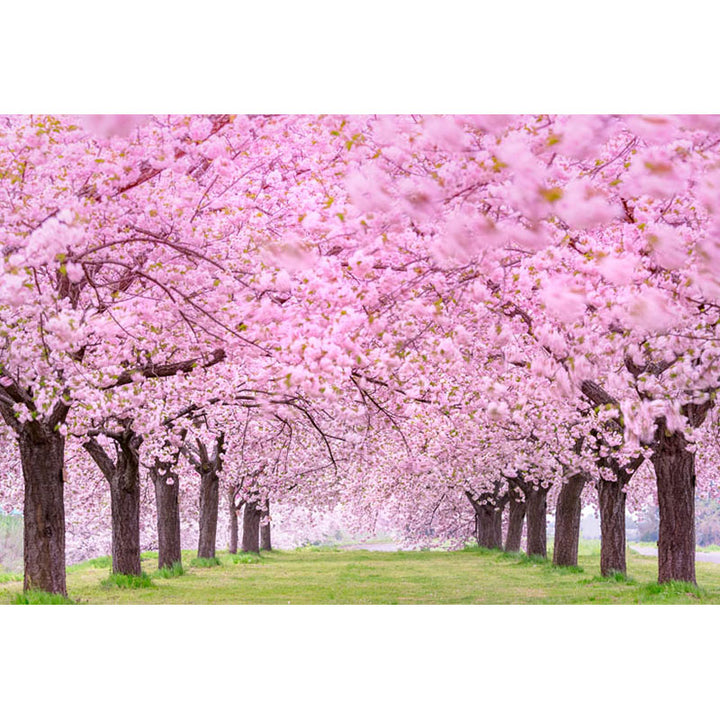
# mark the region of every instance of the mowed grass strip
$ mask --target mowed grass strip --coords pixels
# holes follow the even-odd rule
[[[68,568],[68,596],[78,604],[530,604],[687,604],[720,603],[720,564],[697,563],[698,588],[680,583],[660,587],[655,583],[658,559],[628,551],[629,579],[599,577],[599,543],[582,543],[578,569],[556,568],[541,559],[475,548],[454,552],[423,551],[403,552],[350,551],[315,548],[233,556],[225,552],[218,553],[219,565],[208,567],[193,565],[194,552],[183,552],[184,575],[162,577],[156,570],[156,553],[144,554],[142,566],[153,582],[147,587],[122,587],[106,582],[110,571],[107,559],[96,559]],[[23,583],[14,580],[0,584],[0,603],[16,602]]]

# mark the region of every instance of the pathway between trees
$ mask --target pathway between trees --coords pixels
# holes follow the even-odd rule
[[[368,543],[366,544],[356,544],[344,546],[342,549],[347,550],[365,550],[383,552],[394,552],[399,550],[399,545],[392,543]]]
[[[696,552],[695,559],[696,557],[696,562],[705,562],[720,563],[720,552]],[[658,552],[657,548],[634,545],[630,545],[630,548],[642,555],[647,556],[657,556]]]

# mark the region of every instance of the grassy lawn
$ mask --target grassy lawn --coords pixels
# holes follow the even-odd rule
[[[629,551],[629,580],[599,578],[599,542],[582,543],[578,570],[553,568],[550,564],[530,558],[474,548],[456,552],[396,552],[346,551],[329,548],[265,552],[259,557],[219,553],[220,565],[204,567],[191,564],[195,553],[183,553],[184,574],[156,573],[156,553],[144,553],[143,568],[149,577],[135,587],[126,587],[124,582],[108,582],[110,558],[99,558],[68,568],[68,594],[75,602],[97,604],[418,604],[556,604],[720,603],[720,564],[697,563],[698,590],[687,586],[658,586],[655,582],[658,560]],[[0,579],[0,603],[10,603],[23,588],[17,578]]]

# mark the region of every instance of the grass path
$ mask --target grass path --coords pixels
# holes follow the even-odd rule
[[[156,560],[152,553],[145,553],[142,566],[152,580],[149,587],[121,588],[107,582],[110,559],[101,558],[68,568],[68,594],[75,602],[97,604],[425,604],[557,604],[720,603],[720,566],[698,562],[697,571],[699,590],[686,585],[658,586],[655,582],[658,560],[629,551],[629,580],[599,578],[599,545],[583,542],[578,569],[561,569],[531,558],[475,548],[456,552],[375,552],[364,550],[307,549],[264,553],[259,557],[219,553],[220,565],[212,567],[191,567],[194,553],[184,552],[185,575],[161,578],[155,574]],[[0,603],[10,603],[22,589],[21,581],[0,582]]]

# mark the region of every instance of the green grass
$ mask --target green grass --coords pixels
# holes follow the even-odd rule
[[[259,555],[217,553],[221,564],[208,567],[192,566],[196,552],[183,552],[184,574],[178,575],[171,570],[157,571],[157,558],[143,557],[143,569],[152,579],[152,586],[127,588],[108,583],[108,567],[98,567],[91,561],[71,568],[68,577],[68,594],[75,602],[97,604],[487,604],[682,604],[720,603],[720,564],[697,563],[698,587],[681,583],[657,584],[657,559],[628,552],[628,578],[620,575],[604,578],[599,576],[599,545],[581,544],[578,569],[557,568],[545,559],[475,548],[454,552],[427,551],[390,553],[365,551],[311,550],[263,552]],[[0,603],[16,602],[23,585],[20,579],[0,585]]]
[[[157,569],[153,572],[153,577],[166,579],[178,577],[186,574],[181,562],[176,562],[170,567],[165,567]]]
[[[196,557],[191,560],[190,565],[193,567],[215,567],[221,565],[221,561],[216,557],[208,558],[200,557]]]
[[[24,577],[20,574],[14,573],[0,573],[0,584],[11,582],[15,582],[22,581]]]
[[[100,582],[101,587],[106,588],[135,589],[153,587],[152,579],[146,572],[142,572],[141,575],[131,575],[111,573],[108,578]]]
[[[18,593],[10,597],[10,604],[28,605],[43,604],[76,604],[73,600],[67,597],[61,595],[49,593],[41,591],[31,591],[23,593]]]
[[[232,564],[257,564],[261,562],[261,558],[259,554],[245,552],[241,552],[236,554],[228,554],[227,557]],[[328,551],[332,552],[335,550],[330,550]]]

